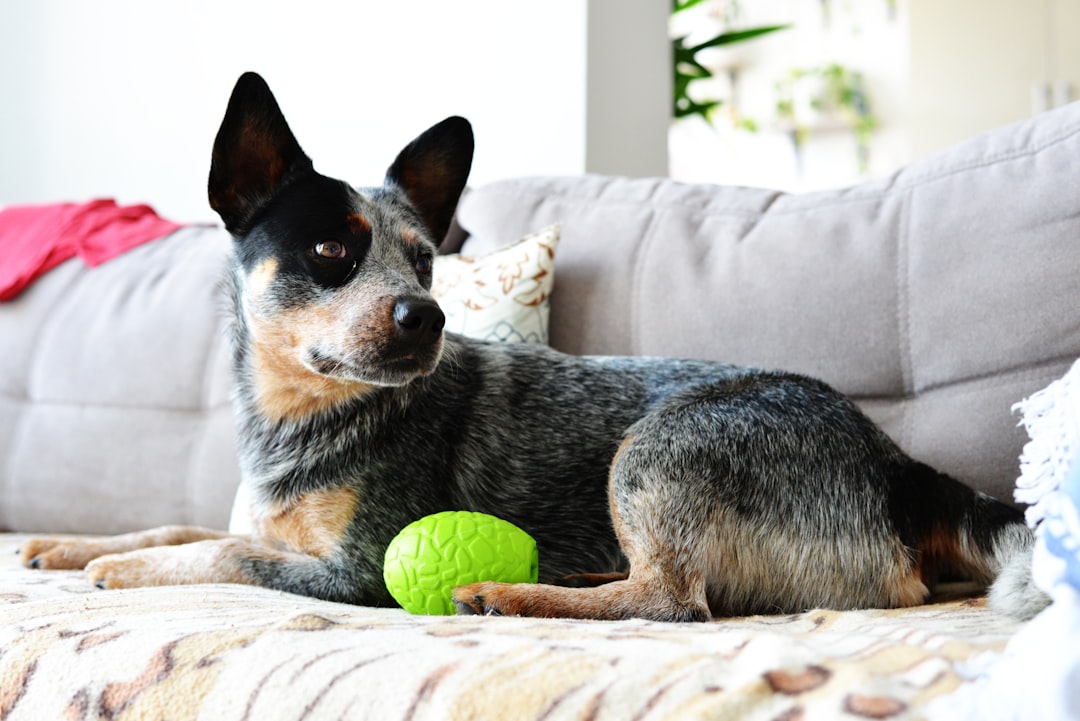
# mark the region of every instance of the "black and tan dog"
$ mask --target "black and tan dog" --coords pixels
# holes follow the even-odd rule
[[[38,568],[82,568],[100,588],[233,581],[355,604],[394,605],[382,581],[382,558],[389,540],[410,521],[439,510],[476,510],[499,516],[525,529],[539,544],[542,579],[565,579],[558,585],[477,584],[454,592],[461,612],[612,619],[630,617],[686,621],[725,615],[922,604],[943,573],[990,584],[1007,565],[1017,569],[996,585],[1000,608],[1028,616],[1042,603],[1022,575],[1033,539],[1018,512],[909,458],[849,401],[818,381],[794,375],[704,362],[659,359],[570,357],[533,345],[483,343],[443,332],[443,314],[429,293],[435,242],[445,234],[470,169],[474,141],[467,121],[452,117],[426,131],[397,155],[381,188],[359,190],[313,171],[263,79],[248,73],[237,84],[215,143],[209,180],[209,200],[235,238],[230,277],[235,313],[235,392],[244,482],[252,497],[253,536],[245,537],[176,526],[96,541],[29,540],[21,549],[26,565]]]

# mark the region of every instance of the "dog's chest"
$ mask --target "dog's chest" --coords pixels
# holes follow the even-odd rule
[[[346,487],[338,487],[308,492],[289,502],[272,504],[254,518],[254,531],[257,536],[275,546],[291,551],[321,558],[329,557],[340,544],[355,514],[358,497],[353,489]]]

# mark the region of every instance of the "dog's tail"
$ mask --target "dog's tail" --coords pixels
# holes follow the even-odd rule
[[[988,601],[991,608],[999,613],[1022,619],[1030,618],[1048,605],[1051,599],[1033,582],[1031,571],[1034,536],[1019,510],[918,463],[919,469],[916,473],[931,483],[914,485],[933,489],[920,499],[929,514],[920,545],[920,567],[932,578],[939,576],[968,578],[989,588]]]
[[[1036,585],[1032,576],[1032,542],[1029,542],[1026,548],[1015,553],[1007,560],[989,590],[988,601],[991,608],[999,613],[1024,620],[1030,619],[1046,607],[1050,602],[1050,597]]]

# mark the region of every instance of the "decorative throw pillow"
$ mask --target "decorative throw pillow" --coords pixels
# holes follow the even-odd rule
[[[432,293],[446,314],[446,330],[482,340],[547,343],[548,337],[549,297],[554,283],[554,254],[559,238],[559,226],[552,226],[534,234],[526,236],[513,244],[482,256],[448,255],[436,257]]]

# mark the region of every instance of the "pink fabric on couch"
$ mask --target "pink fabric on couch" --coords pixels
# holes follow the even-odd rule
[[[102,199],[83,203],[67,203],[11,206],[0,211],[0,301],[12,300],[37,278],[66,260],[78,256],[90,267],[94,267],[138,245],[168,235],[182,226],[162,218],[148,205],[119,206],[113,199]]]

